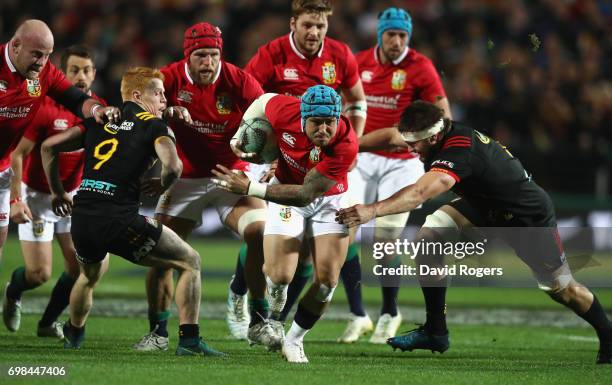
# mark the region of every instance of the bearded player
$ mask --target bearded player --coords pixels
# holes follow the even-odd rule
[[[64,107],[47,97],[25,132],[23,137],[11,155],[11,168],[14,174],[11,180],[11,220],[19,225],[19,234],[25,264],[12,274],[19,275],[18,270],[25,270],[26,291],[44,284],[50,277],[52,266],[52,242],[54,234],[63,253],[65,269],[52,291],[50,300],[37,327],[37,336],[63,338],[61,324],[56,320],[68,305],[70,292],[79,273],[76,252],[70,233],[71,217],[58,217],[52,212],[50,192],[43,169],[40,152],[40,144],[48,137],[64,131],[80,123],[81,119]],[[95,98],[105,105],[107,104],[90,90],[96,74],[92,50],[85,46],[78,45],[67,48],[61,55],[61,67],[68,80],[86,94]],[[65,190],[72,196],[81,182],[83,163],[83,151],[60,153],[60,176]],[[22,292],[17,288],[8,287],[13,293],[17,291],[20,298]],[[19,323],[13,325],[19,327]]]
[[[283,341],[282,353],[290,363],[308,363],[303,347],[303,338],[319,319],[329,305],[338,282],[339,273],[348,248],[348,231],[345,226],[335,222],[335,212],[346,205],[347,176],[349,168],[354,161],[358,150],[357,138],[346,117],[341,116],[341,103],[339,95],[330,87],[319,85],[308,89],[300,100],[290,96],[267,93],[257,99],[245,113],[245,119],[258,118],[269,120],[277,138],[293,138],[289,141],[278,140],[280,154],[274,178],[269,185],[249,180],[243,173],[237,173],[221,165],[213,172],[218,178],[215,183],[232,192],[258,197],[269,202],[264,240],[265,272],[271,311],[280,311],[284,307],[287,296],[287,288],[295,273],[302,242],[308,242],[313,255],[315,273],[313,282],[300,301],[294,320]]]
[[[274,40],[261,47],[245,67],[245,71],[251,73],[260,83],[266,92],[289,95],[300,97],[309,87],[319,84],[323,84],[340,91],[343,97],[343,109],[358,137],[363,132],[366,116],[366,102],[354,55],[346,44],[330,38],[326,36],[333,9],[330,0],[293,0],[292,5],[292,16],[289,22],[291,32]],[[295,276],[288,289],[288,296],[285,308],[279,314],[271,314],[274,319],[283,322],[306,284],[312,279],[312,258],[305,242]],[[227,319],[230,325],[245,317],[241,314],[239,306],[232,306],[232,299],[238,299],[245,296],[247,291],[243,275],[243,267],[239,258],[234,276],[230,285]],[[350,252],[346,259],[351,259],[356,255]],[[283,326],[275,322],[272,324],[280,329]]]
[[[237,158],[229,146],[230,140],[235,133],[247,108],[263,91],[254,78],[231,64],[221,59],[223,42],[220,29],[203,21],[186,29],[183,42],[184,58],[161,69],[169,105],[176,106],[187,111],[191,118],[191,122],[175,121],[170,124],[176,136],[178,153],[184,167],[182,177],[160,197],[156,210],[156,217],[185,240],[201,223],[202,213],[206,207],[214,207],[222,223],[244,239],[248,246],[246,278],[251,297],[249,304],[252,316],[248,328],[240,333],[241,337],[248,337],[251,343],[259,343],[269,347],[280,346],[280,337],[275,335],[268,322],[268,306],[265,300],[265,282],[261,269],[263,262],[263,234],[265,215],[265,202],[256,197],[233,194],[217,187],[211,180],[211,171],[217,163],[234,170],[247,170],[248,163]],[[134,347],[138,350],[166,350],[168,345],[167,321],[170,314],[169,310],[173,289],[171,270],[157,267],[150,269],[147,275],[147,294],[149,302],[150,332]]]
[[[377,31],[378,43],[375,47],[359,52],[356,56],[368,104],[368,117],[366,122],[365,133],[388,129],[396,126],[405,107],[418,99],[432,102],[444,110],[445,117],[451,118],[449,103],[438,73],[430,60],[408,45],[413,34],[411,16],[403,9],[391,7],[384,10],[379,16]],[[350,173],[351,197],[358,203],[370,203],[387,198],[402,188],[415,182],[423,173],[423,165],[416,155],[403,145],[394,149],[360,153],[356,170]],[[369,329],[371,322],[361,303],[361,268],[358,258],[351,258],[343,267],[341,274],[351,309],[350,321],[338,341],[346,343],[354,342]],[[389,282],[382,289],[382,305],[376,327],[369,341],[373,343],[384,344],[388,338],[393,337],[401,323],[402,317],[397,307],[399,283]],[[396,239],[406,224],[409,212],[376,218],[375,236],[383,241]]]
[[[80,118],[93,117],[99,122],[105,120],[118,121],[121,112],[115,107],[105,107],[97,100],[87,95],[67,80],[64,74],[48,61],[54,46],[53,34],[44,22],[32,19],[24,21],[17,29],[9,42],[0,46],[0,231],[0,260],[2,253],[2,249],[7,237],[10,205],[10,181],[13,172],[10,167],[10,155],[40,107],[47,95]],[[23,268],[15,271],[5,289],[3,301],[3,320],[8,329],[14,331],[19,328],[20,318],[20,293],[31,286]]]

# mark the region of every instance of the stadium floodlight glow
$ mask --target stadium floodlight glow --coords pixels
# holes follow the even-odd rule
[[[401,134],[405,142],[416,142],[430,137],[440,132],[444,127],[444,118],[439,119],[434,125],[427,129],[415,132],[402,132]]]

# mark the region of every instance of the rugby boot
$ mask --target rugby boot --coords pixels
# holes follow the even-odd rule
[[[352,343],[356,341],[363,335],[373,330],[373,325],[372,321],[368,315],[362,316],[357,316],[351,313],[351,317],[344,332],[337,340],[337,342],[344,343]]]
[[[398,311],[396,316],[392,316],[388,313],[382,314],[378,320],[374,332],[370,338],[369,342],[375,344],[385,344],[388,339],[395,336],[399,327],[401,323],[402,319],[401,313]]]
[[[250,321],[250,315],[248,310],[247,295],[243,295],[235,294],[230,287],[226,307],[226,321],[231,335],[235,338],[241,340],[246,340]]]
[[[402,351],[418,349],[431,350],[432,352],[437,352],[444,353],[449,348],[450,342],[449,335],[448,333],[441,335],[435,335],[426,330],[423,325],[418,328],[410,331],[403,335],[387,339],[387,344],[391,346],[394,350],[399,348]]]
[[[62,323],[55,321],[51,325],[47,326],[41,326],[39,322],[37,329],[37,337],[51,337],[60,339],[64,339],[63,327]]]
[[[21,316],[21,301],[8,298],[7,293],[10,282],[6,284],[4,292],[3,299],[2,311],[3,321],[7,329],[12,332],[16,332],[20,328]]]
[[[176,350],[176,355],[181,356],[188,356],[201,355],[211,357],[225,357],[228,355],[216,350],[208,345],[201,337],[197,338],[194,338],[181,341],[179,343]]]
[[[80,349],[81,346],[85,338],[85,327],[78,329],[74,328],[69,321],[63,325],[64,345],[64,349]]]

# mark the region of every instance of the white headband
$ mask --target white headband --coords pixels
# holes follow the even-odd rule
[[[405,132],[401,133],[402,136],[405,142],[416,142],[430,137],[440,132],[444,127],[444,120],[442,117],[441,119],[434,124],[434,125],[427,129],[421,131],[415,132]]]

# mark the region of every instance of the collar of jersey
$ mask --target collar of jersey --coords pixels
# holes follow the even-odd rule
[[[184,72],[186,77],[189,82],[193,85],[195,84],[189,73],[187,61],[185,61],[184,64]],[[210,84],[214,84],[218,79],[220,75],[222,63],[220,59],[218,68],[212,83]]]
[[[8,49],[10,42],[5,45],[4,55],[5,53],[5,58],[7,65],[12,73],[16,72],[16,69],[10,59]]]
[[[294,41],[293,37],[294,35],[293,31],[288,35],[289,39],[290,45],[293,51],[296,55],[302,59],[307,60],[309,59],[303,55],[299,50],[295,44]],[[323,39],[321,46],[317,54],[317,57],[321,57],[324,47],[325,39]]]
[[[401,55],[396,60],[392,62],[393,65],[397,65],[399,64],[405,59],[409,52],[409,47],[407,46],[406,45],[405,49]],[[383,64],[379,61],[378,54],[378,50],[379,46],[377,44],[374,48],[374,57],[376,61],[377,62]]]

